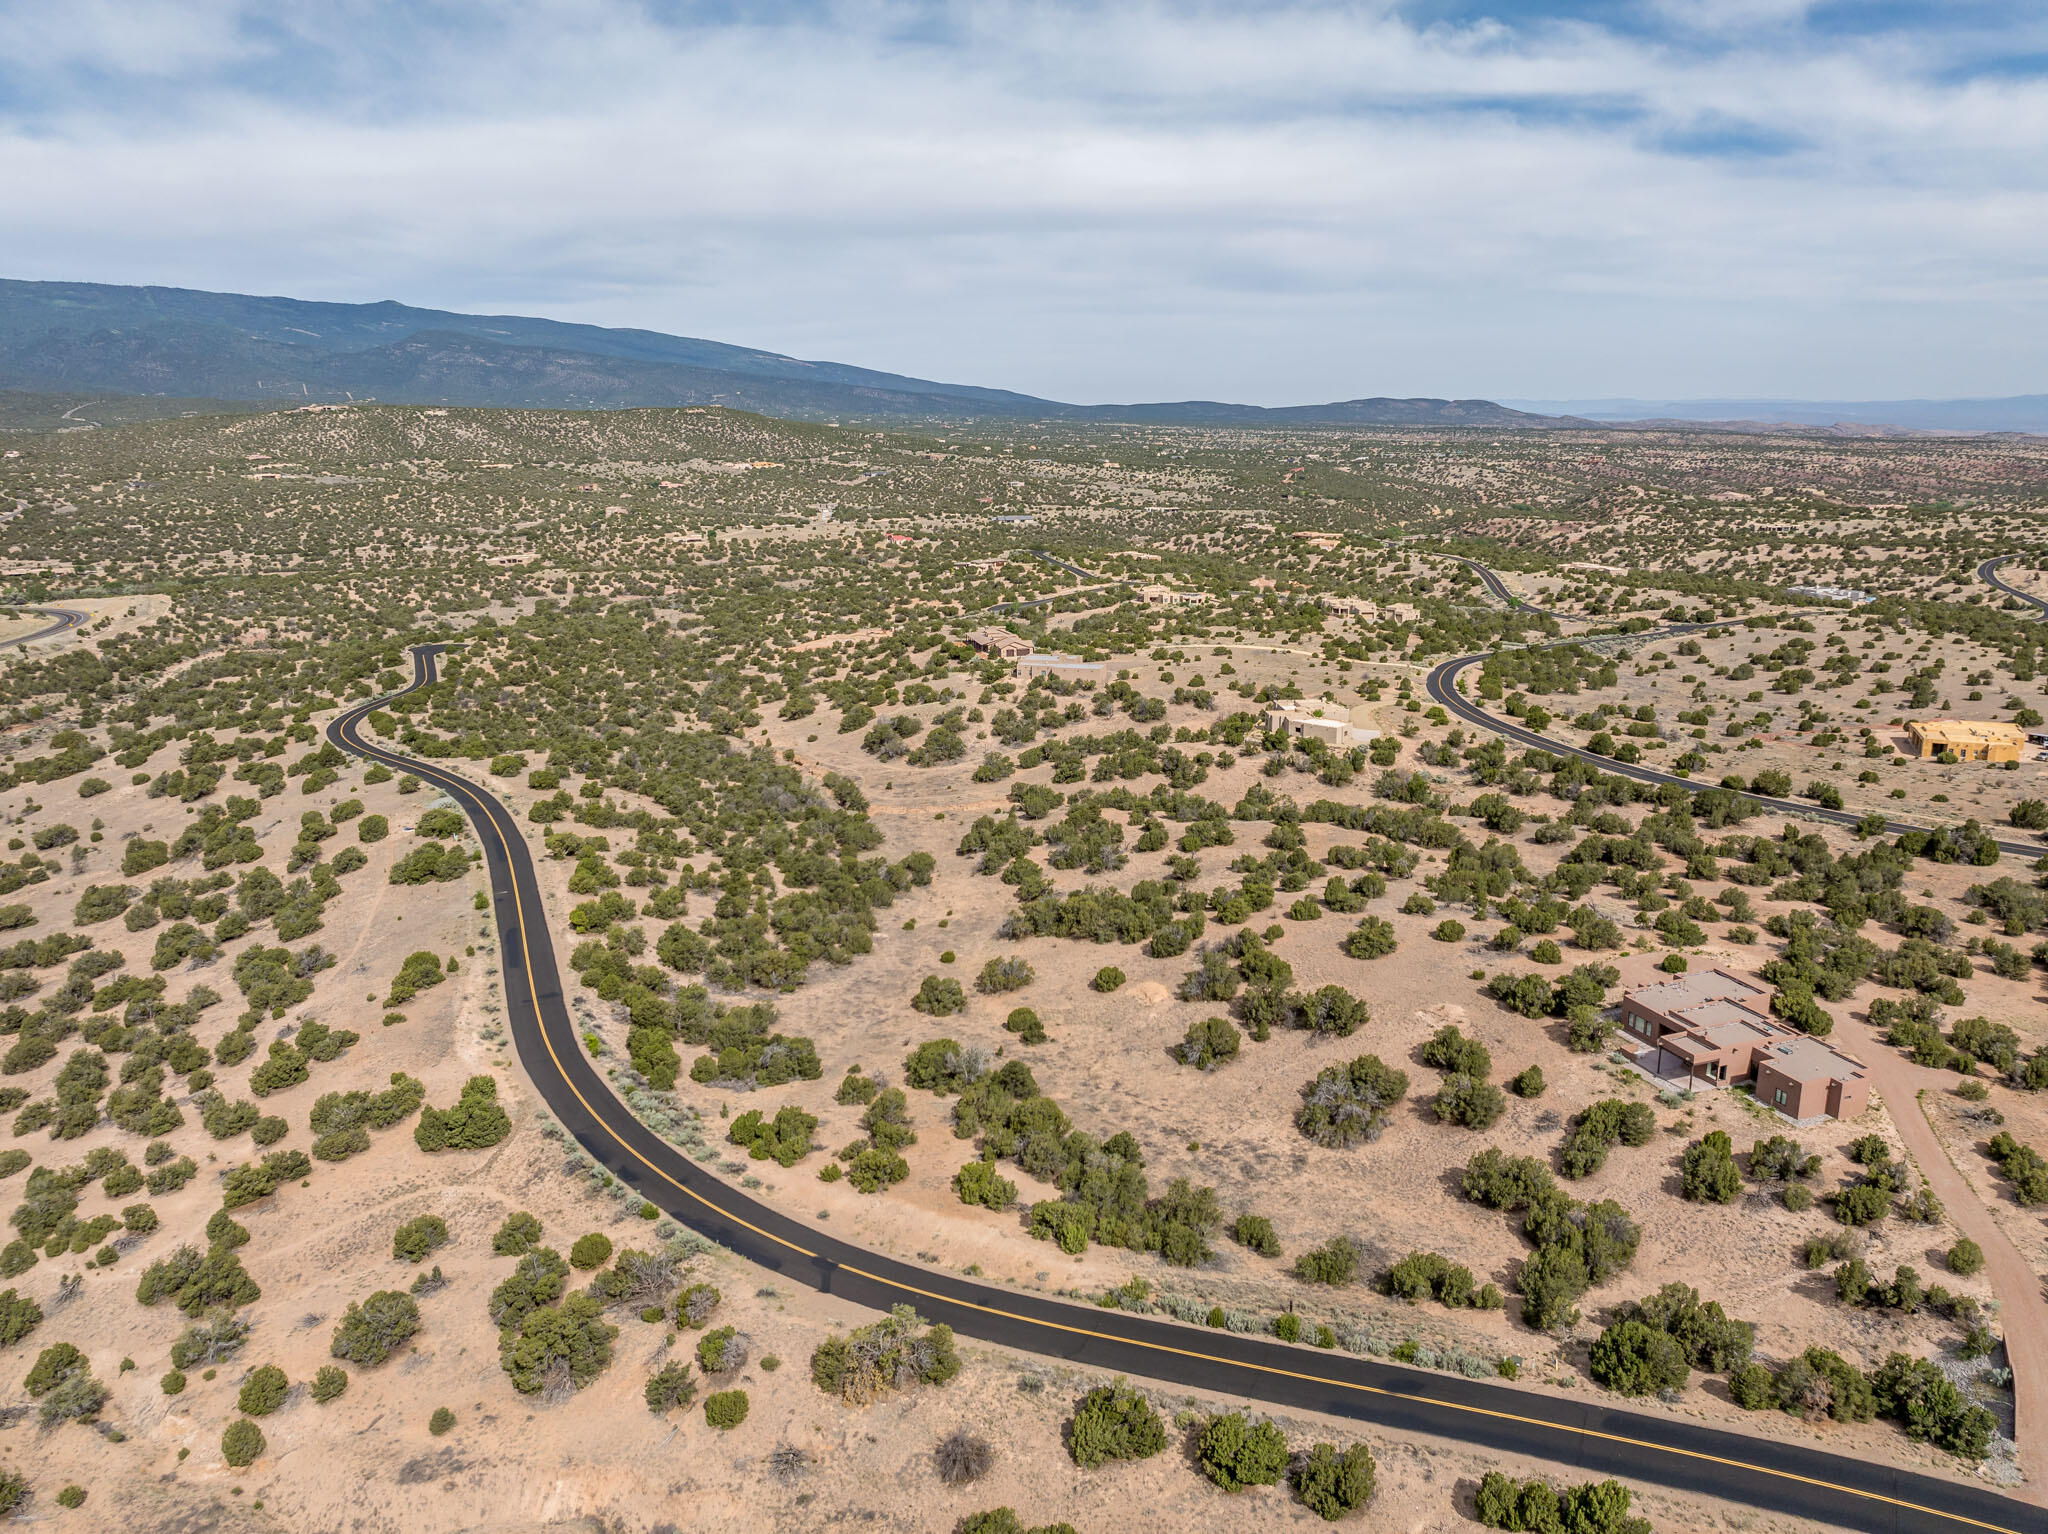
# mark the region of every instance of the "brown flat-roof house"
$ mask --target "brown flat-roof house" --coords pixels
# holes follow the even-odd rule
[[[1756,1098],[1791,1119],[1804,1121],[1825,1116],[1842,1119],[1855,1117],[1868,1103],[1868,1084],[1860,1065],[1811,1037],[1794,1037],[1776,1041],[1757,1057],[1754,1067]]]
[[[966,635],[967,643],[995,659],[1018,660],[1030,655],[1032,650],[1030,642],[1002,629],[994,628],[981,628]]]
[[[1625,1045],[1637,1065],[1655,1078],[1721,1086],[1753,1078],[1757,1099],[1793,1120],[1855,1117],[1868,1103],[1868,1083],[1861,1063],[1818,1040],[1790,1029],[1768,1012],[1769,990],[1763,983],[1718,968],[1626,991],[1620,1006]]]
[[[1922,759],[1932,759],[1947,750],[1963,761],[2018,762],[2028,742],[2026,731],[2017,725],[1997,721],[1930,720],[1907,722],[1906,727],[1909,739]]]

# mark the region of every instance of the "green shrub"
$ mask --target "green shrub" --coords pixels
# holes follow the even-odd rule
[[[444,1405],[433,1410],[428,1422],[428,1430],[432,1436],[442,1436],[452,1429],[456,1421],[454,1413]]]
[[[1069,1425],[1067,1447],[1074,1462],[1083,1468],[1096,1468],[1112,1460],[1146,1459],[1163,1451],[1168,1443],[1163,1419],[1144,1396],[1120,1376],[1112,1384],[1091,1389],[1080,1402]]]
[[[1048,1036],[1039,1015],[1030,1007],[1020,1007],[1012,1010],[1004,1023],[1005,1029],[1018,1035],[1024,1044],[1037,1044],[1046,1042]]]
[[[1296,1111],[1296,1128],[1318,1144],[1333,1148],[1344,1148],[1377,1140],[1391,1120],[1393,1109],[1405,1096],[1409,1082],[1405,1073],[1384,1065],[1377,1056],[1368,1053],[1344,1065],[1327,1066],[1300,1090],[1304,1105]]]
[[[1340,1235],[1329,1240],[1321,1246],[1298,1254],[1294,1269],[1295,1276],[1303,1282],[1336,1285],[1348,1284],[1355,1279],[1362,1254],[1360,1244],[1352,1237]]]
[[[9,1347],[23,1340],[44,1319],[44,1311],[33,1300],[19,1296],[14,1288],[0,1293],[0,1347]]]
[[[705,1399],[704,1412],[707,1423],[722,1430],[729,1430],[743,1423],[749,1412],[749,1399],[745,1390],[734,1389],[712,1393]]]
[[[1600,1169],[1614,1143],[1635,1146],[1646,1144],[1655,1130],[1655,1114],[1648,1104],[1611,1098],[1598,1101],[1574,1116],[1560,1151],[1559,1168],[1567,1177],[1582,1178]]]
[[[569,1294],[558,1306],[540,1306],[528,1311],[517,1324],[501,1333],[500,1351],[501,1365],[518,1391],[525,1394],[539,1393],[558,1369],[577,1390],[585,1387],[609,1366],[618,1329],[605,1322],[601,1302],[589,1294]]]
[[[1288,1477],[1297,1500],[1326,1521],[1335,1521],[1371,1502],[1375,1492],[1376,1464],[1368,1447],[1361,1443],[1339,1450],[1329,1443],[1318,1443],[1297,1461]]]
[[[1570,1530],[1572,1534],[1651,1534],[1648,1520],[1630,1516],[1631,1493],[1616,1480],[1582,1484],[1560,1493],[1539,1479],[1521,1483],[1492,1470],[1483,1476],[1477,1492],[1476,1511],[1479,1522],[1486,1527],[1510,1530]]]
[[[1382,1287],[1391,1295],[1413,1302],[1432,1298],[1449,1307],[1457,1308],[1474,1305],[1476,1295],[1475,1279],[1470,1269],[1433,1252],[1413,1252],[1387,1270],[1382,1279]]]
[[[310,1395],[316,1403],[324,1404],[340,1397],[348,1388],[349,1376],[340,1366],[324,1365],[317,1370],[310,1384]]]
[[[441,984],[446,979],[439,956],[430,951],[416,951],[408,956],[395,977],[382,1004],[387,1007],[400,1006],[414,999],[420,991]]]
[[[1964,1276],[1973,1275],[1982,1269],[1985,1261],[1984,1254],[1979,1244],[1967,1237],[1961,1237],[1947,1250],[1946,1263],[1951,1272]]]
[[[160,1388],[165,1396],[174,1396],[182,1393],[187,1386],[187,1379],[184,1373],[174,1369],[167,1372],[160,1377]]]
[[[1029,986],[1035,978],[1032,966],[1022,958],[1014,957],[990,958],[985,964],[976,979],[976,989],[986,995],[1004,994]]]
[[[649,1411],[658,1415],[692,1404],[698,1387],[689,1365],[677,1360],[671,1360],[648,1379],[644,1394]]]
[[[1251,1422],[1243,1413],[1234,1412],[1211,1417],[1199,1435],[1196,1451],[1199,1465],[1212,1482],[1229,1493],[1253,1486],[1278,1484],[1287,1467],[1288,1455],[1285,1438],[1271,1421]]]
[[[55,1499],[59,1505],[67,1509],[75,1509],[82,1506],[87,1498],[86,1489],[74,1483],[67,1485],[58,1492]]]
[[[497,1082],[487,1074],[469,1077],[456,1104],[446,1110],[424,1107],[415,1131],[415,1141],[422,1151],[437,1152],[446,1149],[480,1149],[495,1146],[511,1133],[511,1119],[497,1101]]]
[[[930,1016],[944,1016],[962,1011],[966,1004],[965,992],[957,980],[935,976],[926,976],[911,1002],[913,1009]]]
[[[708,1375],[732,1372],[744,1364],[746,1353],[745,1344],[740,1341],[735,1327],[728,1325],[706,1333],[697,1343],[696,1352],[699,1367]]]
[[[274,1365],[264,1365],[253,1371],[241,1387],[238,1397],[238,1408],[245,1416],[258,1417],[271,1414],[283,1404],[289,1392],[289,1382],[282,1369]]]
[[[717,1288],[707,1283],[698,1283],[686,1287],[677,1298],[674,1317],[678,1326],[696,1328],[704,1326],[721,1302],[722,1296]]]
[[[538,1246],[542,1236],[542,1226],[538,1219],[525,1211],[517,1211],[507,1216],[493,1237],[492,1249],[495,1255],[506,1256],[522,1255]]]
[[[360,1303],[351,1301],[331,1338],[330,1356],[367,1367],[378,1366],[412,1339],[421,1326],[418,1303],[405,1293],[387,1290],[373,1293]]]
[[[602,1234],[593,1232],[578,1239],[571,1247],[570,1262],[573,1267],[586,1272],[601,1268],[610,1260],[613,1250],[613,1245],[609,1238]]]
[[[400,1225],[393,1234],[393,1258],[417,1263],[423,1260],[431,1253],[447,1243],[449,1236],[447,1224],[441,1217],[429,1214],[417,1217]]]
[[[253,1463],[263,1454],[267,1446],[265,1436],[255,1422],[244,1417],[231,1424],[224,1430],[221,1441],[222,1452],[225,1463],[232,1468],[244,1468]]]
[[[1016,1201],[1017,1187],[1013,1182],[998,1175],[993,1164],[978,1160],[967,1163],[954,1176],[953,1185],[961,1203],[997,1210],[1009,1208]]]
[[[1123,971],[1113,966],[1103,966],[1096,974],[1090,983],[1092,989],[1100,993],[1110,993],[1115,991],[1127,982]]]
[[[1460,1074],[1452,1074],[1444,1078],[1431,1105],[1438,1121],[1474,1129],[1486,1129],[1496,1122],[1505,1110],[1505,1096],[1499,1088],[1481,1078]]]
[[[1690,1366],[1679,1343],[1668,1334],[1632,1319],[1609,1326],[1593,1344],[1588,1365],[1595,1382],[1620,1393],[1640,1396],[1683,1387],[1690,1374]]]
[[[1005,1505],[964,1517],[957,1526],[956,1534],[1076,1534],[1074,1527],[1064,1522],[1027,1528],[1014,1510]]]
[[[811,1373],[814,1384],[822,1391],[853,1405],[865,1405],[908,1382],[943,1385],[959,1373],[960,1366],[951,1329],[941,1324],[926,1328],[912,1307],[900,1304],[885,1318],[840,1337],[829,1337],[812,1352]]]
[[[1281,1254],[1281,1247],[1269,1218],[1251,1214],[1241,1214],[1231,1226],[1231,1235],[1233,1240],[1262,1256],[1277,1257]]]
[[[1236,1057],[1241,1050],[1242,1034],[1226,1017],[1212,1017],[1189,1024],[1183,1043],[1174,1050],[1175,1057],[1183,1064],[1206,1070]]]
[[[1742,1192],[1742,1177],[1734,1158],[1730,1138],[1724,1131],[1714,1130],[1689,1146],[1681,1158],[1681,1187],[1684,1198],[1699,1202],[1732,1203]]]
[[[753,1109],[739,1115],[728,1129],[728,1141],[748,1148],[752,1159],[771,1159],[785,1167],[792,1167],[813,1149],[812,1136],[818,1125],[817,1119],[794,1105],[786,1105],[779,1109],[772,1120],[765,1118],[761,1110]]]

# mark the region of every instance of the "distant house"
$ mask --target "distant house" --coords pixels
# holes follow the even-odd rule
[[[1087,662],[1068,655],[1032,653],[1019,657],[1016,674],[1021,678],[1028,679],[1040,676],[1055,676],[1073,680],[1100,680],[1105,673],[1104,664]]]
[[[1035,525],[1037,519],[1031,515],[999,515],[989,518],[992,523],[1002,525],[1009,525],[1028,526]]]
[[[1318,597],[1319,606],[1331,615],[1371,618],[1378,616],[1377,604],[1363,598],[1326,595]]]
[[[1931,720],[1907,722],[1906,729],[1910,740],[1921,759],[1933,759],[1946,750],[1962,761],[2018,762],[2028,742],[2026,731],[2016,725],[1995,721]]]
[[[1159,584],[1148,584],[1137,588],[1135,593],[1144,604],[1150,606],[1180,606],[1200,604],[1212,600],[1208,594],[1174,588]]]
[[[1030,655],[1032,650],[1030,642],[1002,629],[994,628],[983,628],[966,635],[967,642],[992,658],[1006,660],[1018,660]]]
[[[1861,589],[1821,585],[1802,585],[1787,588],[1789,594],[1811,596],[1822,600],[1847,602],[1856,605],[1868,604],[1874,600],[1871,594]]]
[[[1290,700],[1268,705],[1263,715],[1267,732],[1283,733],[1293,738],[1318,740],[1329,746],[1346,747],[1376,738],[1378,731],[1354,729],[1351,724],[1351,709],[1325,698],[1318,700]]]
[[[1693,1085],[1720,1086],[1753,1079],[1756,1098],[1785,1116],[1801,1122],[1825,1117],[1852,1118],[1868,1104],[1868,1084],[1863,1064],[1818,1040],[1789,1028],[1768,1012],[1769,988],[1761,983],[1718,968],[1627,991],[1620,1006],[1625,1045],[1637,1066],[1659,1081],[1681,1078]]]

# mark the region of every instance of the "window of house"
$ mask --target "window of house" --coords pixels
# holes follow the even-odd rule
[[[1786,1105],[1788,1101],[1788,1095],[1785,1090],[1779,1089],[1774,1094],[1775,1105],[1782,1107]]]

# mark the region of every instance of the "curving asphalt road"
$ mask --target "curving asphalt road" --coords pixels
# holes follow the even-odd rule
[[[1999,567],[2015,559],[2018,555],[2006,555],[1982,562],[1977,569],[1978,577],[2000,591],[2014,597],[2031,606],[2039,613],[2048,614],[2048,600],[2013,587],[2000,578],[1997,573]]]
[[[658,1207],[749,1261],[789,1279],[878,1311],[909,1302],[925,1317],[1002,1347],[1176,1383],[1206,1393],[1339,1416],[1562,1464],[1581,1476],[1609,1476],[1693,1491],[1789,1516],[1880,1534],[2048,1534],[2048,1515],[1983,1486],[1917,1474],[1840,1455],[1609,1407],[1602,1400],[1558,1398],[1328,1351],[1093,1308],[971,1281],[866,1251],[787,1218],[700,1168],[632,1116],[585,1054],[568,1010],[530,851],[508,807],[487,791],[438,765],[394,753],[361,733],[363,720],[383,699],[354,706],[328,726],[327,738],[345,750],[419,776],[462,804],[482,844],[498,920],[509,1018],[522,1065],[552,1113],[602,1165]],[[441,644],[416,647],[414,689],[434,681]]]
[[[23,610],[56,619],[51,625],[27,635],[0,643],[0,649],[24,646],[37,641],[80,628],[91,620],[92,615],[82,611],[58,608],[32,607]]]
[[[1537,617],[1563,619],[1571,616],[1535,606],[1510,590],[1495,571],[1474,560],[1460,556],[1445,556],[1466,565],[1477,573],[1491,594],[1511,608]]]
[[[1580,758],[1599,767],[1603,772],[1653,784],[1677,784],[1694,791],[1715,785],[1705,780],[1684,778],[1651,767],[1620,762],[1564,741],[1541,735],[1508,718],[1490,713],[1458,692],[1455,679],[1463,669],[1485,662],[1491,651],[1448,659],[1428,673],[1425,685],[1431,699],[1459,718],[1524,747]],[[1828,809],[1810,802],[1752,794],[1745,795],[1766,809],[1854,828],[1862,819],[1856,812]],[[1745,622],[1738,618],[1711,623],[1673,625],[1628,636],[1633,640],[1662,640]],[[2048,852],[2041,843],[1997,840],[2001,853],[2034,861]],[[1887,819],[1883,832],[1888,835],[1938,829]],[[1565,638],[1532,648],[1549,648],[1579,642]]]

